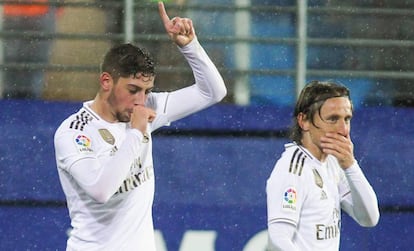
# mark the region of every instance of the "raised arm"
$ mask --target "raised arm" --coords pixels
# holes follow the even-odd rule
[[[377,225],[380,216],[376,194],[371,186],[357,163],[355,162],[352,166],[345,170],[345,174],[349,184],[350,190],[350,194],[345,195],[344,199],[341,203],[342,208],[353,218],[362,226],[367,227],[372,227]]]
[[[342,208],[356,220],[361,226],[371,227],[376,225],[379,219],[379,212],[377,198],[373,189],[364,175],[357,162],[355,159],[353,151],[354,147],[349,133],[345,136],[333,133],[327,133],[326,136],[321,138],[322,145],[324,148],[324,152],[335,156],[339,164],[344,171],[350,188],[350,194],[346,194],[342,202]]]
[[[218,70],[200,44],[196,36],[192,21],[187,18],[175,17],[171,19],[168,16],[162,2],[158,4],[160,16],[163,22],[166,31],[172,40],[177,44],[179,49],[186,59],[192,69],[195,81],[195,84],[179,90],[168,93],[168,96],[162,99],[157,99],[155,106],[163,110],[157,110],[157,118],[151,129],[154,130],[161,126],[165,125],[165,122],[171,122],[179,119],[208,107],[222,100],[226,96],[227,92],[224,82]]]

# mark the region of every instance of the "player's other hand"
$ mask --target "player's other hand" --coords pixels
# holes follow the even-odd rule
[[[144,135],[146,132],[148,123],[153,121],[155,119],[156,115],[155,111],[151,109],[141,105],[135,105],[133,109],[131,116],[130,123],[131,121],[131,127],[137,129],[143,133]]]
[[[195,31],[191,19],[187,18],[175,17],[170,19],[165,9],[163,2],[158,2],[158,7],[160,16],[163,22],[165,29],[169,36],[178,46],[182,47],[188,44],[194,39],[195,35]]]

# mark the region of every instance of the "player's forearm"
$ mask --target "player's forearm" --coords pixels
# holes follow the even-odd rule
[[[105,203],[114,195],[130,172],[131,164],[138,155],[139,157],[140,150],[140,146],[143,136],[138,130],[133,129],[128,132],[125,140],[122,144],[119,149],[111,159],[105,163],[103,163],[98,159],[89,158],[77,161],[73,165],[70,170],[72,175],[78,183],[86,192],[90,196],[100,203]]]
[[[374,226],[378,223],[379,218],[379,214],[378,203],[376,195],[372,187],[369,183],[362,171],[357,163],[346,170],[345,173],[351,190],[352,198],[352,208],[354,216],[360,225],[369,227]]]
[[[189,64],[193,71],[194,77],[198,88],[205,98],[209,99],[211,103],[216,103],[222,100],[226,96],[227,92],[224,82],[219,72],[216,67],[198,41],[196,36],[189,44],[181,48],[179,48],[181,52],[187,60]]]

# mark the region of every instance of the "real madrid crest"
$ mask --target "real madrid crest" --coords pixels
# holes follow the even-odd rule
[[[104,140],[106,142],[112,145],[114,145],[115,141],[115,139],[113,135],[108,131],[110,130],[104,129],[100,129],[98,130],[101,136]]]
[[[323,181],[320,175],[316,169],[313,169],[313,171],[315,183],[318,187],[322,188],[323,186]]]

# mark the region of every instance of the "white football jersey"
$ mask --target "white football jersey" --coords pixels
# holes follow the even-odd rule
[[[205,108],[221,100],[226,95],[226,89],[220,74],[195,37],[191,43],[179,49],[186,58],[194,73],[195,84],[173,92],[149,93],[146,106],[155,110],[156,114],[155,120],[148,124],[147,133],[143,134],[136,129],[129,128],[129,123],[109,123],[100,118],[90,107],[91,102],[86,102],[80,110],[66,119],[60,126],[56,132],[54,141],[58,173],[66,198],[73,229],[70,234],[67,244],[67,250],[121,250],[125,251],[136,250],[155,251],[155,245],[152,215],[152,207],[154,195],[154,172],[152,154],[152,143],[151,132],[174,121]],[[96,200],[100,191],[116,191],[108,199]]]
[[[285,151],[281,157],[277,162],[267,182],[267,194],[268,224],[275,222],[285,222],[294,225],[296,229],[293,241],[299,250],[338,250],[340,237],[341,208],[340,203],[342,199],[350,190],[345,176],[336,159],[332,156],[328,156],[325,162],[322,163],[311,155],[307,150],[295,144],[286,144]]]
[[[72,164],[84,158],[97,158],[103,165],[116,153],[127,135],[128,127],[127,123],[109,123],[103,120],[89,108],[88,101],[81,110],[64,121],[56,133],[56,155],[59,175],[62,187],[66,196],[67,204],[71,218],[72,229],[68,243],[68,250],[155,250],[152,217],[152,207],[154,191],[154,176],[152,156],[152,141],[150,136],[146,143],[141,144],[142,150],[140,155],[134,157],[134,161],[130,165],[130,173],[116,192],[107,203],[98,203],[84,191],[72,177],[70,168]]]

